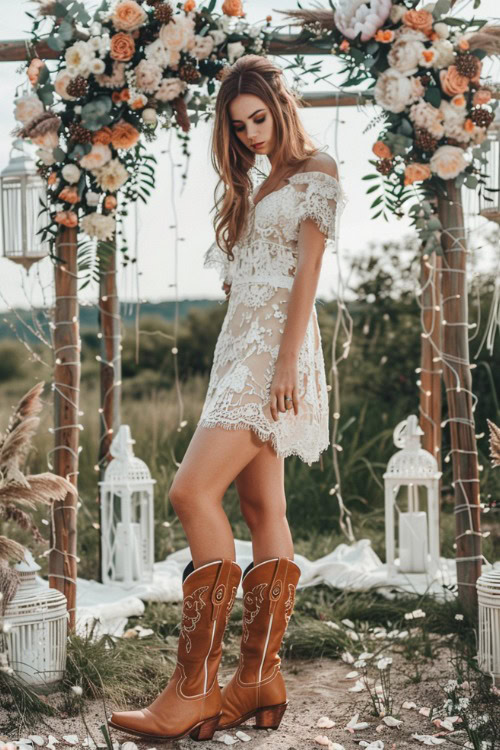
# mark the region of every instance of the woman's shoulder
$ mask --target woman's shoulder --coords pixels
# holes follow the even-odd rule
[[[322,151],[318,151],[309,158],[305,163],[302,171],[307,172],[323,172],[338,180],[338,167],[334,158],[327,153]]]

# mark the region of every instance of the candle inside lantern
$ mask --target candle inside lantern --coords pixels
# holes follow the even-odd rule
[[[427,530],[427,514],[423,511],[416,512],[400,512],[399,517],[399,550],[400,572],[413,573],[417,573],[426,572],[427,566],[428,543]]]

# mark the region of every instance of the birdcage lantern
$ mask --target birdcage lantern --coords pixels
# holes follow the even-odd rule
[[[396,426],[393,435],[394,443],[400,450],[391,457],[384,475],[385,497],[385,519],[386,563],[388,580],[400,574],[425,573],[435,575],[439,568],[440,547],[439,542],[439,482],[441,475],[435,457],[421,446],[420,438],[423,433],[414,414]],[[395,507],[398,511],[399,556],[395,559]],[[407,510],[403,511],[398,507],[398,494],[406,494]],[[427,512],[418,510],[421,497],[426,492]]]
[[[41,568],[34,560],[30,551],[26,549],[23,561],[14,566],[19,574],[20,581],[15,595],[7,604],[4,614],[4,637],[8,664],[19,679],[32,686],[42,687],[56,683],[63,677],[66,663],[67,625],[68,617],[66,597],[59,591],[36,581],[36,574]]]
[[[476,587],[478,598],[478,629],[479,633],[478,666],[484,672],[490,675],[495,685],[500,685],[500,569],[486,571],[476,580]]]
[[[486,184],[483,188],[479,197],[479,212],[482,216],[490,221],[500,224],[500,106],[496,110],[495,118],[488,128],[487,133],[486,143],[488,147],[487,156],[488,165],[486,170],[487,174],[486,179]]]
[[[25,150],[25,142],[20,138],[16,138],[13,143],[8,164],[0,174],[3,255],[13,261],[22,265],[28,270],[32,264],[44,258],[49,252],[48,241],[42,241],[39,232],[46,222],[44,222],[40,200],[46,205],[46,183],[37,172],[35,162]]]
[[[121,425],[110,446],[110,452],[113,457],[105,471],[103,481],[100,481],[102,583],[114,582],[128,588],[139,582],[152,580],[154,560],[154,481],[145,462],[135,456],[132,447],[135,442],[131,437],[129,425]]]

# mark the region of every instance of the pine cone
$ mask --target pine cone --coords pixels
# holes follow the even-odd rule
[[[462,75],[470,79],[476,77],[479,71],[480,65],[480,61],[478,57],[469,53],[458,54],[455,63],[458,72]]]
[[[201,78],[201,74],[193,64],[189,63],[185,63],[179,67],[179,78],[184,81],[188,83],[192,83],[197,82]]]
[[[190,123],[187,111],[187,107],[184,99],[179,96],[172,100],[171,104],[176,114],[176,122],[181,128],[184,132],[188,132],[190,128]]]
[[[415,144],[420,150],[425,152],[430,153],[435,151],[437,147],[437,141],[426,129],[422,128],[416,128],[415,140]]]
[[[160,0],[146,0],[146,4],[151,7],[154,7],[159,4]]]
[[[423,86],[427,86],[431,81],[431,79],[430,75],[426,74],[420,76],[420,80]]]
[[[79,98],[83,96],[87,93],[88,89],[88,83],[86,79],[81,75],[77,75],[68,85],[66,90],[69,95]]]
[[[162,24],[166,24],[170,22],[173,15],[173,11],[172,7],[169,3],[159,2],[154,5],[154,13],[153,13],[155,20]]]
[[[70,139],[77,143],[91,143],[93,135],[91,131],[82,126],[80,123],[71,122],[68,126],[68,128]]]
[[[377,171],[378,171],[383,175],[387,175],[392,171],[393,167],[393,163],[391,159],[382,159],[377,162],[376,167]]]
[[[470,118],[477,126],[482,127],[489,127],[494,118],[494,114],[490,111],[485,109],[480,108],[476,108],[471,110]]]

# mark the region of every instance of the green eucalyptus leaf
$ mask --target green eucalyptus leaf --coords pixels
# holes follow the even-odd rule
[[[47,38],[47,45],[52,49],[59,52],[63,51],[65,49],[65,45],[64,40],[57,36],[52,35]]]
[[[58,28],[58,32],[60,39],[66,41],[70,41],[73,37],[74,29],[70,21],[64,20]]]
[[[64,161],[66,157],[66,153],[61,147],[57,147],[53,149],[53,155],[56,160],[60,162]]]
[[[441,93],[440,89],[436,86],[429,86],[426,90],[424,97],[424,100],[428,102],[433,106],[437,108],[440,106],[441,100]]]
[[[436,3],[432,12],[433,17],[436,19],[440,18],[443,15],[449,12],[451,5],[450,0],[438,0]]]

